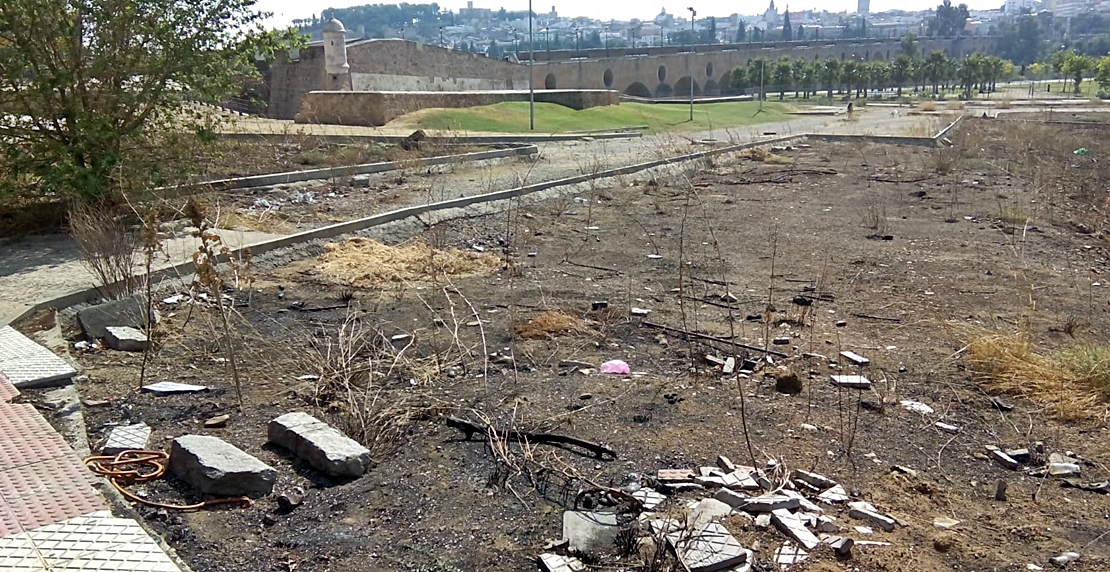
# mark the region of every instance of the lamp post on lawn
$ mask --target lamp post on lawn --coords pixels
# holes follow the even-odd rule
[[[528,69],[529,79],[529,112],[530,130],[535,131],[534,88],[534,65],[535,53],[533,31],[533,23],[532,0],[529,0],[528,11],[529,9],[529,49],[530,53]]]
[[[690,98],[689,113],[689,119],[692,123],[694,119],[694,75],[692,65],[692,57],[688,55],[688,62],[691,62],[688,66]],[[697,51],[693,48],[694,38],[694,30],[696,14],[696,10],[692,7],[687,7],[691,14],[691,42],[692,50]]]

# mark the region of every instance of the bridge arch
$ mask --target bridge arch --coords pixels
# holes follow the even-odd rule
[[[656,97],[671,97],[674,92],[673,88],[668,84],[662,81],[657,87],[655,93]]]
[[[708,95],[720,95],[720,87],[718,83],[711,79],[706,81],[704,87],[703,92]]]
[[[652,98],[652,94],[649,88],[641,82],[635,82],[627,86],[623,91],[623,93],[630,96],[650,99]]]
[[[701,94],[701,90],[695,80],[688,76],[683,76],[674,84],[674,96],[690,96],[692,91],[695,96]]]

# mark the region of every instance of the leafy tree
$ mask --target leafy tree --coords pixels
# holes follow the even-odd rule
[[[909,55],[902,53],[895,58],[891,65],[890,73],[891,79],[894,83],[897,89],[897,96],[901,98],[903,87],[906,81],[910,76],[913,60]]]
[[[961,4],[953,7],[951,0],[943,0],[943,3],[937,6],[934,17],[929,21],[928,30],[931,36],[951,37],[961,35],[969,17],[969,10],[966,4]]]
[[[829,57],[822,65],[822,77],[827,87],[827,97],[833,98],[833,90],[841,75],[841,61],[833,57]]]
[[[782,56],[775,64],[773,69],[774,81],[778,87],[779,93],[779,101],[783,101],[785,92],[789,88],[793,79],[793,68],[789,56]]]
[[[944,52],[935,49],[924,61],[923,68],[925,75],[932,83],[934,95],[939,93],[939,86],[941,82],[947,78],[948,68],[948,59]]]
[[[850,59],[843,62],[841,68],[841,78],[842,90],[847,89],[849,98],[852,96],[851,91],[858,85],[860,68],[859,63]]]
[[[747,70],[743,67],[736,67],[730,72],[729,76],[728,85],[729,89],[737,93],[741,93],[748,89],[750,85]]]
[[[1019,65],[1025,66],[1034,62],[1039,58],[1045,42],[1040,24],[1036,17],[1026,15],[1010,21],[1005,21],[1000,24],[998,32],[999,37],[996,45],[997,53]]]
[[[911,32],[908,32],[901,40],[901,52],[905,55],[912,59],[918,57],[918,43],[917,36]]]
[[[89,200],[117,201],[134,190],[165,184],[184,174],[173,170],[189,162],[178,156],[191,146],[211,140],[211,126],[180,112],[187,98],[213,102],[241,92],[246,81],[257,79],[256,56],[271,57],[278,49],[303,45],[296,31],[266,32],[262,25],[265,15],[255,10],[253,0],[5,0],[0,3],[0,122],[7,143],[0,157],[0,193],[34,194]]]
[[[748,80],[751,87],[758,88],[758,98],[765,100],[766,96],[765,90],[767,81],[771,79],[772,69],[768,69],[766,59],[761,57],[750,61],[747,68]]]
[[[1081,91],[1081,84],[1085,73],[1095,68],[1096,63],[1095,59],[1090,56],[1072,52],[1066,59],[1065,72],[1070,75],[1073,82],[1073,91],[1075,95],[1079,95]]]
[[[1096,82],[1098,83],[1100,90],[1100,97],[1110,92],[1110,55],[1098,59],[1096,65]]]

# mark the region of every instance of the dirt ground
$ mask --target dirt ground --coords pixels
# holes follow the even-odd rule
[[[844,509],[828,509],[848,536],[891,544],[856,547],[847,561],[821,550],[791,571],[1019,571],[1071,549],[1083,555],[1068,570],[1097,571],[1110,568],[1110,497],[1002,467],[988,459],[986,447],[1019,448],[1043,441],[1045,454],[1070,451],[1082,460],[1084,481],[1110,479],[1104,410],[1082,421],[1062,421],[1033,396],[1002,396],[1012,411],[999,411],[972,377],[964,338],[982,327],[1014,332],[1021,324],[1045,351],[1082,342],[1107,344],[1109,300],[1100,281],[1107,270],[1104,158],[1110,147],[1105,126],[1074,128],[975,119],[943,148],[810,141],[763,162],[733,156],[691,166],[679,177],[518,204],[502,213],[434,225],[418,241],[503,257],[497,271],[446,276],[433,253],[369,287],[313,258],[257,272],[252,292],[236,292],[235,337],[246,403],[238,409],[218,320],[207,304],[160,305],[159,346],[147,366],[148,380],[210,384],[209,394],[163,397],[135,393],[141,356],[101,350],[77,356],[89,379],[78,386],[84,400],[112,400],[84,412],[94,447],[116,423],[141,420],[154,427],[154,449],[187,432],[220,436],[278,469],[277,494],[301,485],[308,492],[303,506],[281,515],[274,498],[259,499],[251,506],[184,513],[144,508],[141,513],[196,571],[530,570],[547,541],[561,537],[561,514],[588,483],[619,488],[631,473],[650,478],[658,469],[712,466],[716,458],[819,472],[899,521],[895,532],[860,536]],[[294,409],[314,412],[369,444],[377,463],[366,476],[345,483],[327,478],[265,442],[267,421]],[[617,460],[600,460],[540,444],[528,452],[509,444],[499,456],[480,437],[468,442],[443,422],[446,414],[577,437],[614,449]],[[735,517],[724,522],[743,546],[757,548],[757,570],[774,570],[771,557],[785,537]],[[848,349],[869,358],[873,391],[837,390],[828,376],[859,371],[837,354]],[[172,478],[134,489],[161,501],[197,500],[195,492]],[[584,374],[561,360],[598,363],[613,359],[629,362],[633,375]],[[709,353],[759,362],[753,374],[727,375],[703,357]],[[780,394],[771,375],[779,365],[794,371],[805,387],[796,395]],[[590,559],[597,569],[643,570],[638,555]],[[688,340],[650,324],[706,334],[717,341]],[[232,416],[226,428],[206,430],[201,422],[222,412]],[[667,501],[671,510],[710,493],[682,493]],[[733,346],[728,341],[787,354],[767,364],[762,352]],[[347,362],[340,341],[365,340]],[[908,411],[899,400],[924,402],[933,414]],[[949,532],[932,525],[939,516],[961,521]],[[1008,482],[1007,501],[994,500],[998,480]],[[955,435],[935,427],[938,420],[961,428]],[[651,310],[646,317],[630,316],[630,308]],[[368,416],[353,419],[352,402]]]

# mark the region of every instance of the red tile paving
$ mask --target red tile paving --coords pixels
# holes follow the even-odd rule
[[[4,538],[24,532],[14,513],[12,513],[6,504],[0,504],[0,538]]]
[[[71,454],[73,449],[61,438],[31,404],[0,404],[0,463],[0,471],[59,457]]]
[[[6,403],[10,403],[12,399],[19,395],[19,392],[1,372],[0,374],[0,404]]]

